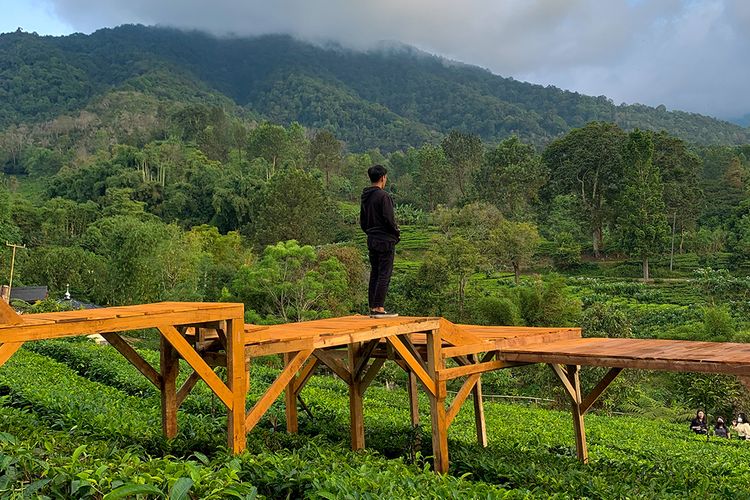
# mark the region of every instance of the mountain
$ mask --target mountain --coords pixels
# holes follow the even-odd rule
[[[737,144],[750,142],[750,129],[697,114],[636,105],[616,105],[604,96],[592,97],[547,86],[534,85],[495,75],[486,70],[429,55],[407,46],[389,46],[361,53],[334,45],[314,45],[281,35],[246,38],[220,38],[194,31],[127,25],[90,34],[54,37],[18,32],[0,35],[0,129],[13,124],[46,121],[63,114],[74,113],[112,91],[133,90],[163,99],[194,102],[205,100],[214,105],[235,106],[254,117],[285,123],[296,121],[310,128],[329,128],[354,151],[375,147],[392,150],[436,140],[453,128],[472,132],[493,143],[512,134],[541,145],[565,132],[594,120],[615,122],[624,128],[662,129],[696,144]]]
[[[741,117],[735,118],[729,121],[743,127],[750,127],[750,113],[748,113]]]

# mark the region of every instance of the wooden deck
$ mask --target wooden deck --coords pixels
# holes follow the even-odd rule
[[[228,409],[228,446],[236,453],[244,450],[246,436],[283,392],[285,404],[287,432],[297,432],[302,389],[319,366],[325,366],[348,385],[352,449],[364,448],[363,395],[386,361],[394,362],[408,373],[408,393],[412,425],[419,425],[418,385],[427,393],[430,405],[434,467],[439,473],[448,471],[447,431],[470,394],[473,400],[477,440],[483,446],[488,445],[482,399],[481,374],[495,370],[537,362],[549,365],[570,397],[578,457],[585,462],[588,458],[583,417],[623,368],[750,375],[750,344],[742,344],[630,339],[582,338],[579,328],[540,328],[458,325],[438,317],[402,317],[387,319],[352,316],[269,326],[245,325],[243,304],[167,303],[19,316],[0,300],[0,366],[26,341],[99,333],[162,392],[162,423],[167,437],[177,435],[177,410],[198,381],[204,381]],[[253,358],[268,355],[282,355],[286,366],[251,409],[246,408],[248,380],[247,367]],[[157,328],[161,334],[160,367],[150,366],[118,333],[143,328]],[[611,368],[589,394],[582,393],[579,377],[581,366],[602,366]],[[181,357],[194,369],[182,387],[175,387]],[[452,400],[447,397],[446,382],[462,378],[462,385]],[[223,381],[213,369],[217,366],[227,367],[227,377]]]

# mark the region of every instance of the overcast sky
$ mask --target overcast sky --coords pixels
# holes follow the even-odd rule
[[[606,95],[616,102],[641,103],[697,112],[725,118],[741,117],[750,111],[750,0],[256,0],[1,0],[0,31],[11,31],[19,27],[42,34],[64,34],[76,31],[88,33],[99,28],[127,23],[156,24],[203,29],[218,34],[251,35],[269,33],[287,33],[312,40],[334,40],[355,48],[366,48],[382,40],[400,41],[440,55],[485,67],[500,75],[595,95]]]

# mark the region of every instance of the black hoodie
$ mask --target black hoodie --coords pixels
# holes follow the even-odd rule
[[[395,220],[394,211],[394,204],[389,194],[384,190],[375,186],[371,186],[364,189],[361,196],[360,223],[361,228],[368,236],[368,238],[373,238],[397,243],[400,239],[400,230]]]

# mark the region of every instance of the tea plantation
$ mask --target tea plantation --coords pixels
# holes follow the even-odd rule
[[[221,405],[201,383],[187,400],[180,414],[180,435],[169,443],[161,437],[158,392],[112,349],[81,341],[47,341],[28,344],[0,370],[0,492],[3,498],[436,498],[750,498],[750,443],[691,435],[684,423],[629,416],[587,416],[591,463],[583,466],[576,461],[571,419],[567,412],[511,404],[485,403],[490,447],[482,450],[474,442],[472,405],[466,405],[450,430],[451,476],[437,476],[430,469],[429,404],[421,399],[422,427],[411,429],[406,392],[396,383],[382,384],[393,372],[387,371],[365,394],[367,452],[355,453],[348,450],[348,399],[345,385],[327,374],[316,375],[301,394],[311,413],[300,413],[300,435],[289,435],[284,432],[283,407],[274,408],[248,437],[249,452],[235,458],[225,451],[225,418]],[[258,398],[277,370],[277,360],[268,358],[253,365],[249,404]],[[158,363],[157,351],[140,350],[151,363]]]

